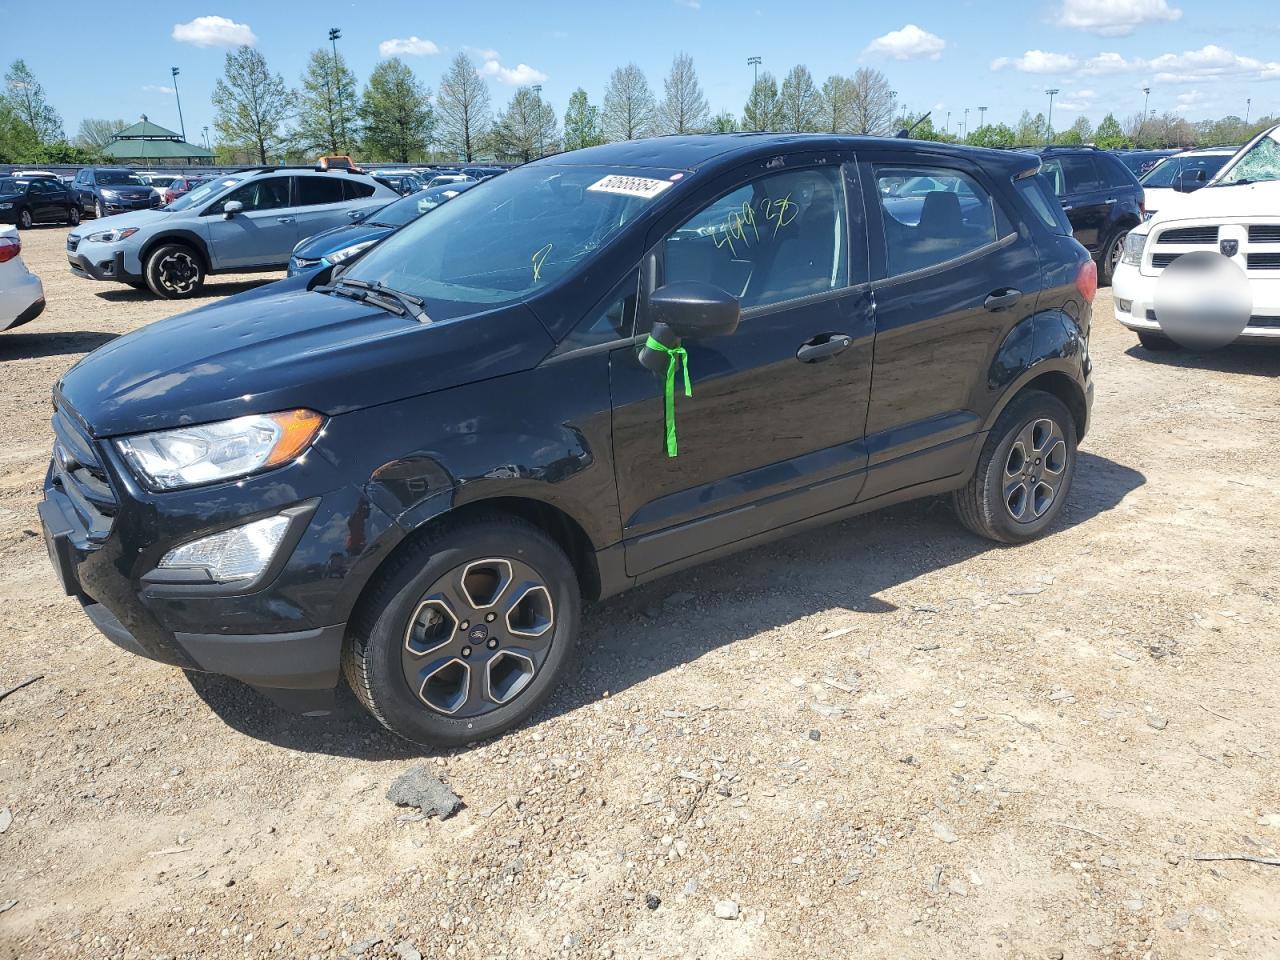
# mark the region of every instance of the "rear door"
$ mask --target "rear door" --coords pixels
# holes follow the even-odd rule
[[[996,352],[1011,329],[1034,311],[1041,285],[1039,262],[1029,230],[1019,231],[1020,218],[983,168],[952,156],[928,159],[905,153],[886,153],[863,165],[867,197],[876,321],[873,379],[866,432],[869,472],[862,499],[958,474],[968,468],[970,453],[986,413],[987,381]],[[920,184],[933,187],[920,196]]]
[[[645,262],[636,327],[640,335],[651,327],[643,294],[665,283],[694,279],[711,283],[739,297],[744,312],[734,335],[685,342],[693,396],[676,391],[677,456],[670,457],[664,445],[664,379],[641,366],[632,345],[611,354],[614,451],[628,574],[639,575],[746,537],[854,502],[863,482],[866,456],[862,441],[870,379],[874,318],[866,275],[866,245],[856,168],[843,169],[834,153],[811,166],[790,157],[783,171],[768,173],[758,164],[720,179],[667,218],[649,237],[652,253]]]
[[[240,269],[259,266],[281,266],[287,263],[296,238],[296,218],[290,205],[290,177],[285,174],[255,178],[238,187],[205,209],[203,217],[207,229],[210,255],[215,270]],[[224,213],[225,204],[237,200],[244,206],[240,212],[228,217]]]
[[[295,175],[295,208],[293,212],[297,219],[297,241],[302,240],[336,226],[351,222],[346,213],[350,205],[345,201],[342,175],[304,175]]]
[[[1043,165],[1045,173],[1054,184],[1077,240],[1096,257],[1105,238],[1103,234],[1110,215],[1106,185],[1094,158],[1087,155],[1065,154],[1046,158]]]

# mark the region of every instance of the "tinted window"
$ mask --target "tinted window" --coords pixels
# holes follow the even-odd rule
[[[370,196],[376,191],[373,185],[360,181],[348,179],[341,181],[344,199],[362,199]]]
[[[1096,166],[1100,169],[1103,179],[1107,185],[1115,187],[1131,187],[1135,185],[1136,178],[1128,168],[1118,160],[1110,155],[1100,154],[1095,159]]]
[[[740,298],[743,308],[762,306],[847,286],[848,255],[842,170],[826,167],[775,174],[749,183],[716,200],[676,229],[664,242],[665,283],[684,280],[705,280]]]
[[[960,257],[995,241],[997,236],[992,198],[980,184],[963,172],[953,169],[876,165],[877,190],[882,208],[888,271],[890,276],[927,268]],[[933,188],[921,193],[918,186],[926,180]]]
[[[243,212],[277,209],[289,206],[289,177],[270,177],[252,181],[232,191],[205,211],[206,214],[223,212],[226,203],[237,200],[243,205]]]
[[[1044,159],[1042,172],[1052,184],[1055,193],[1059,196],[1074,194],[1100,189],[1102,185],[1093,161],[1092,157],[1067,155]]]
[[[422,192],[418,192],[391,203],[372,214],[368,219],[371,224],[395,227],[400,227],[416,219],[432,207],[428,200]]]
[[[295,205],[305,206],[342,202],[343,198],[341,182],[335,177],[303,176],[295,179],[299,189],[299,195]]]
[[[582,347],[606,343],[633,336],[637,300],[638,274],[633,274],[616,289],[606,300],[606,306],[592,310],[583,320],[562,342],[556,353],[562,353]]]
[[[1051,185],[1042,174],[1016,180],[1016,186],[1019,193],[1030,206],[1035,214],[1048,228],[1062,236],[1071,236],[1073,231],[1052,190]]]
[[[1169,187],[1174,184],[1181,169],[1182,160],[1170,157],[1166,159],[1142,177],[1141,182],[1144,186],[1157,187]]]
[[[116,170],[97,170],[96,175],[96,183],[100,185],[109,185],[146,186],[142,179],[128,171]]]

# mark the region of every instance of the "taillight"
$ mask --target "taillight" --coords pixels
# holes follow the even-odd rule
[[[13,237],[0,237],[0,263],[6,262],[14,259],[21,253],[21,244],[20,239]]]
[[[1097,266],[1091,258],[1087,258],[1081,266],[1076,278],[1076,286],[1086,302],[1091,304],[1095,298],[1098,285]]]

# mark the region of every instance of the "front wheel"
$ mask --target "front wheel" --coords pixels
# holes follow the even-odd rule
[[[374,592],[363,599],[343,656],[344,675],[359,701],[388,729],[411,742],[438,747],[456,746],[502,734],[527,718],[553,690],[570,660],[579,629],[581,598],[576,572],[562,549],[540,529],[520,519],[498,515],[447,525],[409,545],[370,589]]]
[[[34,222],[30,210],[26,209],[21,209],[17,219],[17,227],[24,230],[32,228]]]
[[[996,421],[985,442],[974,473],[966,486],[953,493],[953,506],[961,522],[976,534],[1001,542],[1016,543],[1036,538],[1055,520],[1065,505],[1074,473],[1076,457],[1076,436],[1074,418],[1057,396],[1030,389],[1014,398]]]
[[[205,274],[202,262],[194,250],[184,245],[176,244],[167,244],[159,247],[147,258],[144,268],[144,274],[147,285],[157,296],[167,299],[180,299],[194,296],[203,285]]]
[[[81,213],[78,205],[74,204],[68,207],[66,220],[67,224],[73,227],[79,225],[81,221]]]
[[[104,218],[106,214],[103,206],[100,200],[94,200],[94,214],[96,219]]]

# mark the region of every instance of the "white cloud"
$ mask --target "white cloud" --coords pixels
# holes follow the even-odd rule
[[[404,55],[417,56],[429,56],[438,54],[440,50],[437,44],[429,40],[419,38],[415,35],[408,38],[396,38],[385,40],[379,43],[379,55],[384,58]]]
[[[504,84],[515,86],[520,86],[543,82],[547,80],[547,75],[526,64],[522,63],[513,68],[504,67],[497,59],[486,59],[477,72],[480,76],[490,77]]]
[[[914,24],[909,23],[899,30],[890,32],[872,41],[866,49],[866,53],[887,56],[899,60],[926,58],[933,60],[939,59],[947,43],[942,38],[923,29]]]
[[[701,10],[701,4],[700,0],[674,0],[678,4],[694,10]]]
[[[171,95],[175,93],[175,89],[169,86],[148,84],[143,86],[142,89],[144,92]]]
[[[1074,70],[1078,62],[1074,56],[1037,50],[1028,50],[1023,56],[1015,58],[1005,57],[998,58],[991,63],[991,70],[999,70],[1010,67],[1026,73],[1043,74],[1066,73]]]
[[[1176,101],[1177,106],[1181,109],[1185,109],[1202,105],[1208,101],[1208,97],[1200,90],[1195,90],[1182,93],[1177,96]]]
[[[477,48],[469,46],[464,46],[464,50],[474,55],[483,61],[496,60],[501,60],[499,52],[492,48]]]
[[[248,25],[220,16],[202,16],[185,23],[174,24],[172,38],[180,42],[191,44],[198,47],[255,45],[258,40]]]
[[[1069,112],[1083,112],[1092,108],[1098,97],[1097,93],[1089,88],[1075,91],[1065,91],[1059,100],[1055,101],[1055,109],[1060,109]]]
[[[1138,26],[1149,23],[1178,21],[1182,15],[1181,9],[1169,7],[1168,0],[1065,0],[1057,18],[1058,25],[1087,31],[1106,36],[1121,36],[1130,34]]]
[[[1239,55],[1217,45],[1208,45],[1200,49],[1177,54],[1168,53],[1149,59],[1136,57],[1129,60],[1117,53],[1104,53],[1087,60],[1082,67],[1081,73],[1095,75],[1142,72],[1152,76],[1155,82],[1172,83],[1194,82],[1223,78],[1239,78],[1261,80],[1280,79],[1280,62],[1259,60],[1255,58]]]

